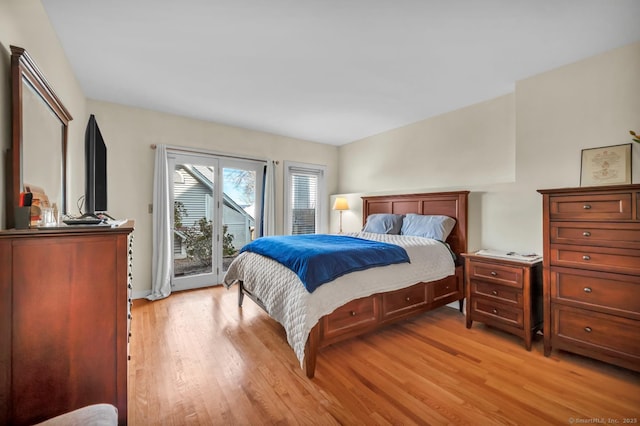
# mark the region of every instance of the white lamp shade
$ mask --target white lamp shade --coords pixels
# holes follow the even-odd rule
[[[346,198],[341,197],[337,197],[335,200],[333,207],[334,210],[348,210],[349,208],[348,203]]]

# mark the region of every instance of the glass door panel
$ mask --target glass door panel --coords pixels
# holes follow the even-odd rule
[[[221,159],[223,203],[222,220],[223,233],[221,250],[223,255],[222,266],[223,274],[227,270],[230,263],[237,255],[239,250],[245,245],[261,235],[262,189],[263,185],[264,163],[251,161]]]
[[[218,164],[216,159],[205,156],[181,154],[173,154],[170,158],[170,168],[173,172],[172,186],[173,210],[173,290],[181,290],[213,285],[219,283],[217,260],[219,256],[215,239],[218,220],[216,206]]]

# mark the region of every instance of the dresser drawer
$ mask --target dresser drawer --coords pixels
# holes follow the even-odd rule
[[[551,196],[549,202],[549,215],[551,220],[605,220],[609,221],[622,220],[632,220],[632,192],[627,193],[593,194],[558,196]]]
[[[640,250],[640,223],[605,223],[577,222],[550,222],[550,239],[552,243],[559,244],[595,245],[601,246],[636,249]]]
[[[427,304],[425,284],[418,284],[413,286],[388,293],[384,293],[382,297],[383,316],[392,315],[404,311],[410,310],[421,306]]]
[[[492,300],[491,300],[478,297],[471,300],[472,317],[479,320],[478,315],[484,316],[511,326],[519,328],[523,328],[524,320],[523,310],[498,303]]]
[[[380,306],[380,298],[363,298],[352,301],[338,308],[330,315],[324,316],[321,331],[325,340],[329,339],[374,325],[378,320]]]
[[[613,248],[584,246],[560,245],[550,244],[550,265],[562,266],[629,274],[640,275],[640,250],[629,250]]]
[[[472,295],[479,295],[510,305],[521,307],[523,306],[523,295],[522,291],[513,287],[498,285],[481,281],[471,280],[471,289]]]
[[[571,304],[580,307],[602,309],[608,312],[640,320],[640,277],[634,276],[587,271],[562,268],[552,268],[550,276],[551,288],[551,296],[554,301]]]
[[[521,267],[514,267],[502,264],[496,264],[474,261],[470,263],[469,279],[478,279],[497,284],[518,288],[522,288],[523,284],[523,272]]]
[[[559,305],[555,305],[553,309],[553,329],[555,337],[570,344],[577,344],[583,347],[589,347],[596,351],[608,351],[640,358],[640,321],[574,308]]]

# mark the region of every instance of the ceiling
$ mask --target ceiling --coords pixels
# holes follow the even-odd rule
[[[514,91],[515,81],[639,40],[640,0],[210,0],[41,0],[87,98],[112,102],[334,145],[344,144]]]

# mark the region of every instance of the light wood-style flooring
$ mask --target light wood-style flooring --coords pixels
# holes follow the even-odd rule
[[[463,315],[454,309],[446,307],[374,333],[326,348],[319,353],[315,379],[307,379],[286,339],[283,328],[246,298],[243,308],[237,308],[237,291],[216,287],[176,293],[161,301],[134,300],[129,372],[129,425],[260,425],[264,424],[345,425],[433,424],[476,425],[510,424],[527,425],[614,424],[640,424],[640,374],[568,353],[555,351],[549,359],[543,356],[541,336],[536,339],[531,352],[526,351],[520,339],[477,323],[469,330],[465,328]]]

